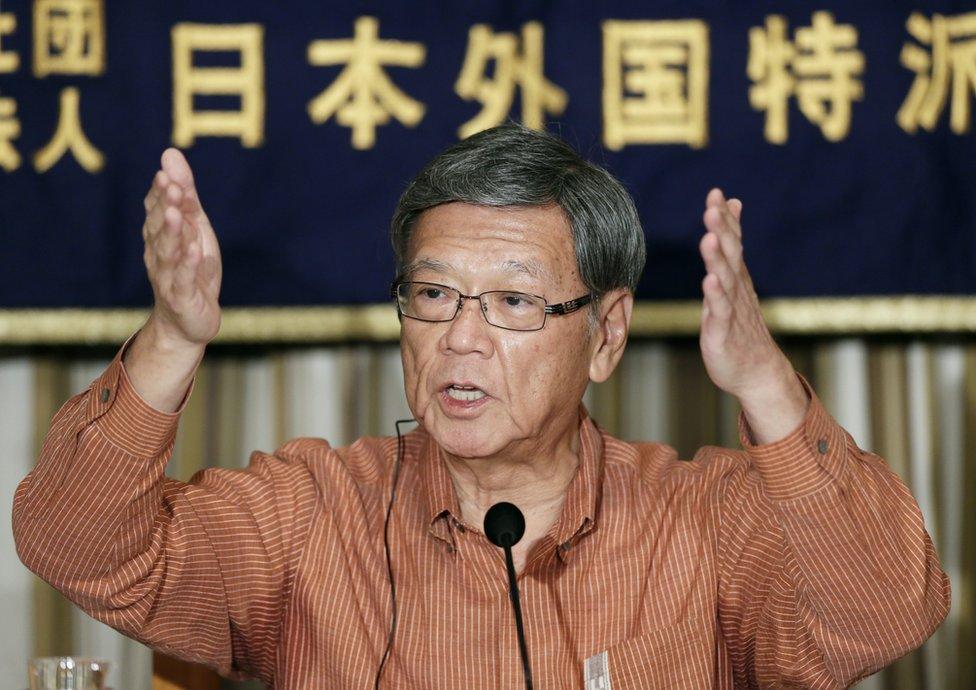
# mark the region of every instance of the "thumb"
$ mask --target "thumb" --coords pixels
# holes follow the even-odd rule
[[[194,188],[194,181],[191,169],[184,155],[177,149],[171,147],[166,149],[163,153],[161,159],[161,164],[164,171],[171,180],[176,183],[186,192]]]

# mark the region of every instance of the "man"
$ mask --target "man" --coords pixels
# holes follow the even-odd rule
[[[255,453],[247,471],[205,470],[187,484],[163,477],[178,419],[206,345],[219,331],[220,255],[184,157],[168,149],[146,199],[145,260],[156,302],[149,320],[87,391],[69,400],[54,420],[37,467],[18,488],[13,524],[22,561],[91,614],[156,648],[279,688],[515,688],[524,685],[502,554],[481,532],[486,510],[500,500],[516,504],[525,515],[525,535],[514,549],[532,674],[537,688],[582,687],[585,661],[620,688],[843,687],[887,664],[927,639],[948,612],[949,588],[913,497],[880,458],[857,448],[776,346],[763,321],[741,251],[741,203],[714,189],[707,195],[701,251],[706,267],[701,334],[702,357],[714,383],[740,400],[743,452],[709,447],[683,463],[667,445],[623,443],[600,430],[580,404],[587,383],[608,379],[622,356],[644,255],[643,235],[632,200],[618,182],[553,137],[508,124],[460,141],[428,164],[403,193],[392,223],[398,275],[393,291],[402,320],[401,346],[407,399],[420,427],[405,436],[399,461],[397,438],[366,438],[339,450],[318,439],[291,440],[273,454]]]

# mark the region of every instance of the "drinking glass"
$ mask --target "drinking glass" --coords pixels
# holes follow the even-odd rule
[[[110,690],[106,684],[106,680],[111,663],[103,659],[80,657],[37,657],[29,660],[29,674],[30,690]]]

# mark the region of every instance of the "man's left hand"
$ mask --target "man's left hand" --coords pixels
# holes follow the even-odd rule
[[[741,219],[742,203],[737,199],[726,200],[720,189],[712,189],[707,197],[703,220],[707,230],[699,246],[707,271],[702,284],[704,296],[700,340],[703,361],[710,378],[718,387],[736,397],[742,406],[756,443],[770,443],[786,436],[800,425],[806,413],[808,398],[789,361],[773,339],[764,321],[757,296],[743,258]]]

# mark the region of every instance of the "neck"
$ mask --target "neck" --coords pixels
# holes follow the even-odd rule
[[[506,501],[515,504],[526,517],[526,538],[532,540],[545,533],[559,515],[566,493],[579,465],[579,423],[577,418],[556,441],[542,447],[536,447],[480,458],[462,458],[445,454],[445,463],[455,488],[464,522],[481,530],[485,513],[495,503]]]

